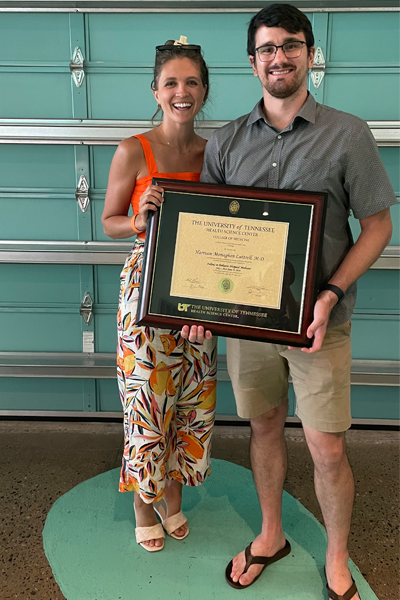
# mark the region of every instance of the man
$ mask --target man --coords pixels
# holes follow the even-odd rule
[[[286,472],[286,452],[284,428],[287,411],[288,373],[292,376],[297,402],[297,414],[302,421],[306,438],[315,465],[315,487],[327,530],[326,575],[330,598],[361,600],[348,568],[348,540],[354,494],[353,476],[346,456],[344,433],[351,425],[350,404],[350,319],[356,298],[356,280],[374,263],[390,240],[392,229],[389,208],[396,200],[372,136],[366,123],[357,117],[317,104],[307,90],[308,69],[312,67],[315,50],[311,24],[302,12],[289,4],[271,4],[255,15],[249,25],[247,50],[254,74],[261,81],[263,98],[251,112],[215,132],[207,144],[201,181],[206,182],[328,192],[326,225],[322,250],[322,275],[320,291],[314,309],[314,319],[307,332],[309,338],[314,337],[312,348],[300,350],[279,345],[228,339],[228,364],[239,415],[250,419],[252,428],[251,461],[263,517],[262,531],[246,551],[233,558],[226,571],[227,582],[239,589],[251,585],[263,570],[266,559],[277,560],[290,552],[282,529],[281,514],[282,491]],[[349,209],[360,220],[361,234],[353,246],[348,223]],[[251,557],[265,557],[261,560],[251,561]]]

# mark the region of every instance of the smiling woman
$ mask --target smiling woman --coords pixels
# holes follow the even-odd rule
[[[119,489],[123,492],[133,491],[136,522],[136,540],[144,549],[153,552],[164,548],[164,530],[175,539],[184,539],[189,533],[187,521],[181,510],[182,485],[199,486],[210,473],[210,444],[216,402],[216,340],[200,326],[190,333],[188,341],[179,332],[136,326],[136,313],[142,266],[144,245],[149,211],[157,211],[163,201],[163,188],[151,184],[153,177],[199,181],[206,141],[194,132],[194,120],[207,98],[209,88],[208,71],[199,46],[189,45],[183,37],[177,42],[170,42],[157,47],[152,91],[163,116],[161,124],[145,134],[126,139],[119,145],[112,162],[102,220],[105,233],[116,240],[137,234],[135,245],[122,270],[118,318],[118,383],[124,414],[124,452]],[[127,216],[131,203],[134,217]],[[163,525],[157,521],[156,511]]]

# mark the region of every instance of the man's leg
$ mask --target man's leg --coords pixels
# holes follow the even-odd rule
[[[328,538],[328,543],[326,557],[326,570],[329,587],[339,595],[343,595],[350,587],[352,582],[348,564],[349,557],[347,545],[348,541],[354,497],[354,482],[352,472],[347,457],[344,433],[329,433],[317,431],[303,424],[308,446],[314,462],[314,473],[316,494],[322,511]],[[360,600],[357,593],[353,600]]]
[[[287,401],[279,406],[258,417],[251,419],[251,461],[253,473],[263,516],[262,533],[254,540],[251,550],[253,555],[270,557],[285,546],[285,538],[282,527],[282,495],[287,466],[287,459],[286,444],[284,436],[284,428],[288,405]],[[242,585],[249,585],[260,572],[263,566],[257,565],[251,566],[246,573],[242,575],[246,562],[244,552],[233,558],[232,579]]]
[[[351,327],[350,321],[328,329],[321,350],[311,355],[295,350],[283,350],[282,355],[288,361],[297,401],[296,413],[302,421],[308,445],[314,462],[315,474],[315,489],[322,511],[328,535],[328,543],[326,566],[329,587],[341,596],[351,587],[351,577],[347,566],[348,558],[347,546],[354,495],[354,485],[352,473],[347,459],[344,432],[351,426],[351,413],[350,409],[351,395],[351,345],[350,341]],[[357,593],[353,600],[360,600]]]

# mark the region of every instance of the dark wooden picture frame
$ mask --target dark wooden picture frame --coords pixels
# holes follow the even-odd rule
[[[319,285],[319,265],[326,210],[327,194],[323,192],[296,191],[212,184],[154,178],[153,184],[163,187],[165,200],[161,209],[150,214],[145,245],[140,289],[136,319],[138,325],[148,325],[165,329],[178,330],[184,325],[202,325],[216,335],[261,341],[301,347],[310,347],[313,342],[305,334],[313,319],[313,311]],[[245,311],[240,309],[240,314],[255,314],[254,318],[241,316],[238,324],[218,315],[218,319],[194,317],[186,313],[174,314],[173,306],[179,305],[169,297],[168,284],[171,280],[179,213],[183,212],[209,215],[211,210],[213,215],[223,217],[233,217],[226,211],[233,198],[250,214],[256,209],[260,212],[260,200],[273,213],[286,215],[275,219],[283,221],[290,220],[290,235],[300,238],[303,251],[297,256],[301,265],[297,293],[298,320],[289,318],[283,309],[260,314],[273,314],[265,319],[258,319],[257,311]],[[192,306],[194,300],[190,298],[184,306]],[[296,269],[289,263],[294,274],[290,278],[296,277]],[[214,301],[214,306],[225,305],[220,301]],[[253,218],[240,213],[239,217],[247,219]],[[158,302],[157,310],[153,310],[153,302]],[[274,217],[269,216],[268,221],[273,221]]]

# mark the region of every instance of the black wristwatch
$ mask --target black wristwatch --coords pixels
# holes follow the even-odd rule
[[[320,292],[324,291],[325,290],[331,291],[337,295],[338,299],[338,303],[340,303],[344,296],[345,295],[342,289],[337,286],[336,285],[327,283],[321,288]]]

